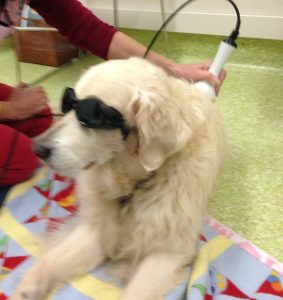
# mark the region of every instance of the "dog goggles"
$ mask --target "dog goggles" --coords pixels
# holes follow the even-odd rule
[[[63,113],[67,113],[71,110],[75,110],[78,121],[84,126],[90,128],[113,129],[120,128],[122,133],[123,139],[126,139],[130,130],[130,129],[120,112],[112,107],[108,106],[95,96],[80,100],[77,99],[74,90],[71,88],[67,87],[64,92],[62,100],[62,104],[61,109]]]

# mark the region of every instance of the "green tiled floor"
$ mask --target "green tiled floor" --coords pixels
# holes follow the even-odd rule
[[[210,206],[210,211],[213,216],[278,259],[283,261],[283,41],[248,39],[239,38],[238,49],[226,67],[228,74],[217,102],[222,112],[229,142],[229,151],[225,168]],[[183,63],[190,63],[213,58],[221,38],[212,36],[169,33],[169,57]],[[40,83],[45,87],[53,104],[58,103],[62,89],[66,86],[72,86],[83,70],[92,64],[97,63],[98,59],[91,56],[84,57],[65,67]],[[15,84],[14,56],[8,44],[0,49],[0,82]],[[36,80],[48,72],[53,68],[26,64],[22,64],[23,80],[29,82]],[[147,44],[154,32],[144,31],[126,30],[127,33]],[[164,53],[164,46],[161,37],[155,49]]]

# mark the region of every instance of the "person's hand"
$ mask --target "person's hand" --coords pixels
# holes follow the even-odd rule
[[[6,112],[5,119],[12,120],[22,120],[33,116],[33,115],[37,114],[46,108],[47,101],[48,101],[47,95],[42,87],[30,87],[23,83],[21,83],[15,87],[10,97],[6,103],[7,107],[6,108]]]
[[[222,70],[218,78],[213,75],[209,72],[209,69],[211,65],[211,62],[201,62],[203,63],[189,64],[179,64],[175,63],[171,65],[168,69],[169,69],[169,72],[178,77],[182,77],[191,82],[204,81],[206,81],[215,87],[216,95],[218,95],[221,86],[226,76],[226,71]]]

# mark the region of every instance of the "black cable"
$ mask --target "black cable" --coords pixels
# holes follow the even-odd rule
[[[187,5],[193,1],[195,0],[188,0],[182,4],[166,19],[155,34],[147,48],[145,53],[143,57],[146,58],[146,57],[154,44],[159,36],[161,32],[167,25],[175,16],[175,15]]]
[[[241,19],[239,10],[236,4],[231,0],[226,0],[231,3],[232,7],[233,6],[237,16],[237,23],[235,29],[235,31],[239,32],[240,27],[241,23]]]
[[[161,33],[162,31],[175,16],[177,13],[194,0],[190,0],[186,1],[177,8],[163,23],[157,31],[152,39],[145,52],[143,57],[146,58],[149,52],[154,44]],[[226,0],[231,3],[234,8],[236,12],[237,18],[237,23],[235,28],[231,34],[228,39],[232,40],[234,43],[238,35],[241,23],[240,13],[238,8],[235,3],[231,0]]]
[[[16,123],[21,123],[27,120],[34,119],[44,118],[57,117],[62,117],[66,114],[60,113],[51,113],[53,114],[39,115],[41,114],[35,115],[34,116],[24,119],[19,120],[15,120],[11,121],[15,124]]]
[[[240,13],[238,8],[235,3],[231,0],[226,0],[234,7],[237,17],[237,23],[235,28],[230,35],[225,41],[229,44],[233,45],[233,46],[237,47],[236,43],[235,42],[239,34],[239,31],[241,23]]]

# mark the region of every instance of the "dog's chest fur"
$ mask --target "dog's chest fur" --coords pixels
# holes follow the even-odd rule
[[[84,194],[82,208],[88,216],[94,220],[93,224],[99,228],[102,245],[107,256],[113,260],[123,260],[138,261],[149,253],[162,250],[183,253],[186,255],[186,248],[184,244],[188,243],[188,247],[197,240],[199,228],[199,220],[195,221],[191,213],[201,214],[202,209],[201,202],[195,202],[194,198],[190,198],[187,179],[187,173],[180,177],[178,167],[173,164],[166,164],[163,169],[149,174],[142,179],[135,181],[128,179],[119,177],[120,185],[122,181],[124,187],[130,185],[132,188],[127,190],[126,194],[122,195],[111,200],[106,200],[100,199],[98,195],[93,193],[94,189],[88,195]],[[107,173],[109,183],[111,175]],[[100,172],[100,179],[104,176]],[[112,187],[116,185],[113,182]],[[171,217],[173,212],[174,218]],[[98,179],[95,183],[99,183]],[[103,186],[103,190],[107,187]]]
[[[101,225],[102,241],[104,248],[112,260],[123,259],[137,260],[143,256],[146,255],[145,250],[150,248],[146,241],[153,239],[152,220],[153,216],[152,212],[156,210],[159,203],[154,191],[157,188],[155,174],[153,173],[144,179],[136,182],[131,193],[120,197],[108,203],[105,203],[105,209],[108,213],[99,225]],[[148,236],[152,234],[152,238]]]

